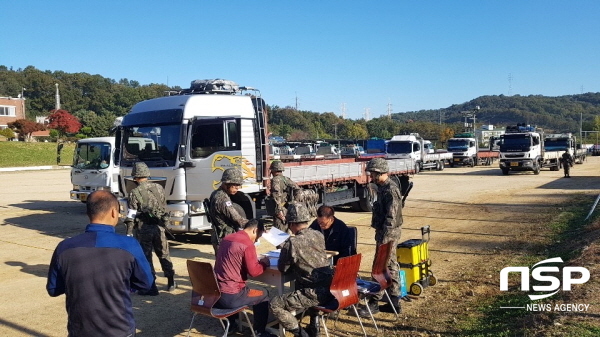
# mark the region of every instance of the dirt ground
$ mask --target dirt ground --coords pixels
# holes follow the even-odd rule
[[[592,201],[600,192],[600,157],[589,157],[587,163],[573,167],[571,180],[562,178],[562,172],[543,171],[537,176],[529,173],[502,176],[498,166],[467,168],[448,168],[440,172],[425,172],[413,177],[414,187],[405,206],[402,240],[420,238],[420,226],[430,225],[432,230],[430,246],[432,269],[438,280],[438,285],[427,288],[419,298],[404,303],[400,321],[394,322],[392,315],[383,313],[378,316],[384,330],[382,336],[460,335],[459,324],[466,317],[474,314],[474,305],[491,295],[499,294],[499,272],[517,257],[523,255],[524,248],[535,243],[544,225],[552,221],[557,211],[575,197],[585,196]],[[66,313],[64,307],[64,297],[50,298],[45,289],[47,271],[52,252],[62,239],[81,233],[87,223],[84,204],[67,199],[70,186],[68,170],[28,171],[0,173],[3,188],[0,201],[0,336],[66,336]],[[189,258],[212,260],[213,255],[208,236],[182,236],[179,241],[171,241],[171,250],[180,288],[172,293],[163,292],[157,297],[134,296],[134,307],[139,336],[185,336],[191,319],[189,308],[190,288],[185,262]],[[361,273],[368,276],[373,258],[373,230],[369,227],[370,214],[339,209],[335,215],[350,225],[357,226],[359,233],[359,252],[363,253]],[[222,331],[217,320],[197,318],[191,336],[220,336]],[[336,335],[345,336],[360,335],[357,320],[344,314],[340,318]],[[600,311],[599,294],[584,290],[583,285],[573,293],[592,305],[588,314],[599,318]],[[376,335],[372,324],[364,320],[369,336]],[[260,251],[274,249],[267,243],[262,243]],[[159,277],[159,288],[165,287],[166,278]],[[591,278],[596,279],[598,268],[593,268]],[[597,256],[597,246],[587,253]],[[563,317],[561,325],[567,321],[578,317]]]

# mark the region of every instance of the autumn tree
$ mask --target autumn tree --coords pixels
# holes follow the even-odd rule
[[[14,122],[6,124],[8,127],[19,134],[19,137],[26,141],[31,141],[31,135],[33,132],[46,130],[45,129],[44,125],[29,120],[23,119],[19,119]]]
[[[54,129],[58,130],[61,136],[68,134],[72,134],[78,132],[82,126],[78,119],[65,110],[51,110],[51,113],[48,117],[49,125],[48,123],[48,128]]]

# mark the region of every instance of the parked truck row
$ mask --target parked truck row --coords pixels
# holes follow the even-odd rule
[[[121,197],[122,211],[127,209],[126,197],[136,185],[131,173],[135,162],[144,161],[152,172],[149,180],[164,187],[170,220],[167,226],[174,233],[204,232],[211,228],[203,202],[219,186],[222,173],[228,168],[237,167],[242,171],[244,180],[239,193],[232,197],[232,201],[240,205],[248,218],[255,217],[258,209],[264,208],[270,185],[269,166],[274,157],[270,152],[274,147],[269,143],[267,125],[268,114],[265,102],[253,88],[239,86],[233,82],[222,80],[192,81],[191,87],[174,95],[138,102],[122,120],[114,137],[92,138],[79,141],[76,148],[71,176],[73,187],[70,198],[86,202],[88,194],[96,190],[108,189]],[[471,165],[488,164],[497,156],[497,152],[477,149],[477,140],[467,135],[452,137],[447,151],[436,151],[430,142],[416,134],[395,136],[389,141],[375,139],[367,145],[368,151],[361,145],[346,145],[343,153],[352,154],[342,158],[341,154],[328,160],[301,157],[287,162],[284,173],[301,187],[315,192],[320,197],[318,202],[333,205],[353,205],[364,211],[371,211],[376,198],[377,187],[370,182],[364,168],[370,158],[385,157],[389,164],[391,177],[399,184],[401,175],[418,173],[422,169],[443,170],[446,165],[465,164]],[[558,159],[561,151],[545,151],[543,132],[517,127],[500,139],[500,167],[505,175],[511,170],[532,170],[538,173],[542,166],[557,170],[560,164]],[[321,143],[319,147],[331,150],[333,144]]]
[[[211,228],[202,202],[218,187],[223,170],[238,166],[243,174],[244,180],[240,192],[231,200],[243,207],[247,217],[256,217],[256,209],[263,208],[270,180],[269,167],[271,159],[269,151],[266,103],[250,88],[237,86],[234,82],[218,80],[214,81],[193,81],[191,88],[176,95],[148,100],[136,104],[124,118],[116,134],[116,153],[117,163],[120,167],[119,194],[124,197],[136,186],[130,172],[136,161],[144,161],[152,172],[149,180],[164,186],[170,219],[168,227],[173,233],[203,232]],[[376,187],[371,184],[365,170],[366,161],[358,158],[340,158],[320,161],[302,159],[286,163],[285,174],[303,188],[315,191],[319,196],[319,202],[331,205],[356,205],[369,212],[376,197]],[[389,159],[390,175],[397,180],[402,173],[413,174],[416,168],[412,159]]]
[[[515,126],[507,126],[505,134],[500,137],[500,168],[503,175],[508,175],[510,171],[532,171],[535,175],[539,174],[542,168],[548,168],[552,171],[557,171],[562,167],[561,158],[564,152],[575,154],[575,137],[571,134],[553,135],[545,135],[543,130],[534,126],[522,124],[518,124]],[[580,155],[580,163],[585,157]]]

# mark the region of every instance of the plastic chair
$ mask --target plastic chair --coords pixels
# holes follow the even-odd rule
[[[212,264],[193,260],[187,260],[187,266],[190,279],[192,286],[191,309],[193,316],[188,331],[187,336],[189,337],[192,326],[195,318],[198,314],[219,319],[222,326],[225,331],[223,337],[228,335],[230,324],[227,318],[241,312],[243,313],[254,337],[256,337],[254,330],[247,313],[248,306],[244,306],[231,309],[224,309],[214,308],[215,303],[217,303],[221,296],[217,281]]]
[[[339,312],[340,310],[348,307],[352,307],[361,327],[365,337],[367,335],[355,305],[359,303],[357,284],[355,280],[359,270],[362,254],[357,254],[352,256],[340,258],[337,263],[330,288],[331,293],[335,299],[323,306],[316,306],[312,308],[322,312],[327,313]],[[323,327],[327,337],[329,337],[328,331],[325,320],[323,318]]]
[[[362,298],[364,299],[365,305],[369,313],[377,331],[379,331],[376,322],[368,304],[367,298],[376,294],[383,290],[386,297],[397,319],[400,318],[392,303],[391,299],[386,289],[392,285],[391,275],[387,266],[390,257],[393,241],[387,242],[389,243],[379,245],[376,250],[376,253],[371,274],[371,277],[376,281],[357,280],[358,288]]]

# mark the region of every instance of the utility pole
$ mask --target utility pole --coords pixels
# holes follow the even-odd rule
[[[58,83],[55,83],[56,89],[56,93],[55,97],[56,101],[55,106],[55,110],[60,110],[61,108],[60,102],[59,85]]]
[[[297,112],[298,108],[298,99],[297,92],[295,92],[295,109]]]
[[[27,91],[25,90],[27,89],[22,87],[21,95],[23,116],[25,119],[26,117],[25,104],[24,91]]]
[[[387,109],[387,113],[388,119],[390,119],[391,121],[392,105],[389,99],[388,100]]]

